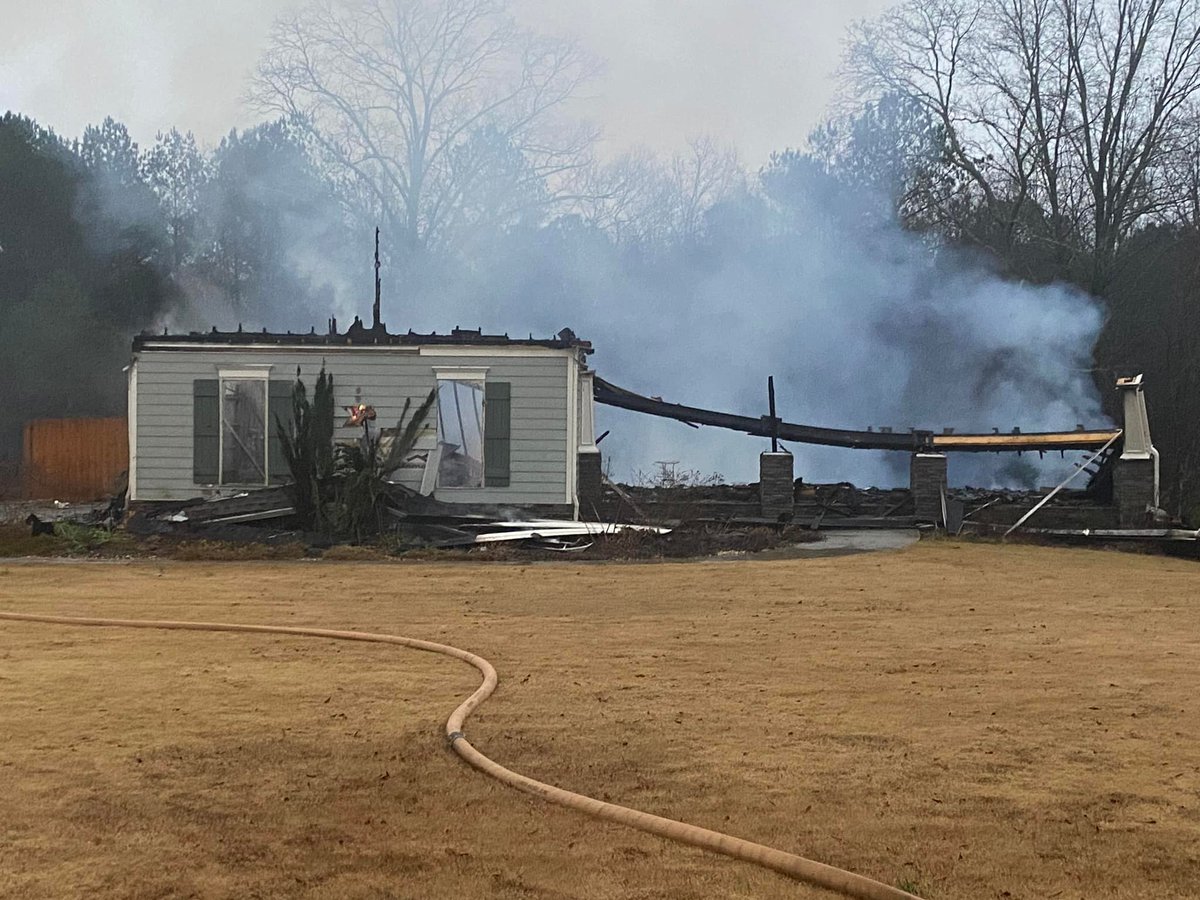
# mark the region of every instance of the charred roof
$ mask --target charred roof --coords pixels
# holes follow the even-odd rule
[[[492,346],[527,346],[560,349],[580,348],[584,353],[591,353],[593,348],[590,342],[577,337],[571,329],[565,328],[550,338],[513,338],[506,334],[484,334],[481,329],[472,330],[456,327],[446,334],[413,332],[390,333],[384,324],[369,328],[356,316],[354,321],[345,331],[339,332],[336,319],[330,318],[327,333],[317,333],[314,328],[307,333],[251,331],[240,328],[236,331],[220,331],[215,328],[206,332],[195,331],[184,334],[142,332],[133,338],[133,351],[140,351],[149,345],[176,344],[194,344],[235,346],[270,344],[284,346],[421,346],[425,345]]]

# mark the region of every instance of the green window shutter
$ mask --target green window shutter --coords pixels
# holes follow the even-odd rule
[[[270,380],[268,390],[269,394],[267,432],[268,436],[268,474],[270,483],[282,483],[290,478],[290,471],[285,458],[276,422],[281,422],[285,429],[291,429],[293,419],[292,394],[294,382],[289,380]]]
[[[486,487],[508,487],[510,483],[511,417],[511,383],[485,381],[484,462],[484,483]]]
[[[220,414],[219,379],[198,379],[193,382],[193,472],[194,482],[200,484],[212,484],[217,482],[219,474]]]

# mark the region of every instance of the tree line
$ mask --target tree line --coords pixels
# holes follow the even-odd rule
[[[243,132],[233,131],[209,152],[201,151],[192,135],[171,129],[143,150],[133,141],[124,125],[109,118],[70,141],[11,111],[0,118],[0,378],[6,386],[0,458],[20,455],[17,423],[40,416],[117,414],[123,410],[123,367],[131,334],[169,319],[179,327],[199,327],[257,318],[277,300],[295,312],[288,324],[316,313],[328,289],[306,277],[291,259],[292,254],[327,252],[335,259],[343,242],[332,189],[307,158],[303,148],[282,123],[269,123]]]
[[[1115,375],[1145,372],[1154,439],[1162,451],[1167,505],[1200,521],[1200,333],[1197,329],[1200,286],[1200,5],[1194,0],[906,0],[876,19],[856,24],[848,37],[842,81],[851,112],[817,133],[825,159],[860,178],[885,176],[905,227],[980,251],[1011,279],[1076,283],[1103,302],[1105,321],[1094,352],[1094,376],[1113,416],[1118,414],[1111,384]]]

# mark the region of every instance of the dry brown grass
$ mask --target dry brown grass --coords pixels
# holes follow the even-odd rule
[[[1184,561],[1084,551],[939,542],[898,553],[784,562],[657,564],[444,565],[352,563],[0,563],[0,608],[55,613],[293,623],[387,631],[451,642],[487,656],[501,672],[501,689],[467,725],[474,743],[501,763],[556,784],[772,844],[893,882],[915,883],[927,898],[1193,898],[1200,886],[1200,567]],[[264,636],[87,629],[3,622],[0,630],[0,897],[208,897],[787,898],[827,896],[776,876],[539,803],[466,769],[444,746],[440,724],[476,681],[474,670],[448,659],[395,648]]]
[[[24,524],[0,524],[0,557],[21,557],[28,556],[47,557],[67,554],[66,542],[56,535],[32,535],[29,526]]]

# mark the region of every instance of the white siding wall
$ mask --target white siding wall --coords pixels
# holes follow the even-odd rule
[[[538,348],[504,348],[501,355],[448,355],[454,348],[436,347],[436,355],[417,352],[428,348],[361,348],[326,346],[311,350],[288,347],[219,349],[201,346],[194,349],[142,350],[136,356],[136,422],[136,444],[130,444],[136,455],[135,500],[175,500],[218,493],[192,481],[193,380],[216,378],[220,369],[270,364],[272,379],[293,379],[298,366],[310,393],[323,362],[334,381],[338,421],[344,421],[343,407],[359,399],[377,409],[379,427],[394,427],[407,397],[416,407],[435,385],[434,367],[488,367],[487,379],[511,383],[511,478],[509,488],[439,489],[435,496],[445,501],[568,504],[574,455],[568,433],[568,397],[572,352]],[[417,465],[400,471],[399,480],[417,489],[422,470]],[[419,451],[433,447],[437,413],[430,413],[429,431],[418,447]],[[338,429],[338,439],[356,437],[359,429]]]

